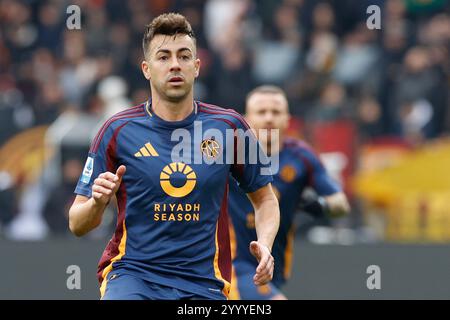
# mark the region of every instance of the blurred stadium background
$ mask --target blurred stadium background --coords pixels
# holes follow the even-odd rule
[[[161,12],[176,11],[184,14],[192,24],[198,38],[198,54],[203,64],[195,89],[195,98],[243,112],[245,94],[257,85],[269,83],[278,85],[286,90],[293,116],[288,134],[307,140],[317,151],[327,168],[343,185],[352,203],[352,213],[347,219],[316,219],[299,212],[296,253],[300,254],[303,246],[312,253],[319,243],[326,252],[335,252],[336,245],[359,246],[369,244],[383,248],[389,243],[399,250],[409,243],[441,248],[450,242],[450,114],[449,110],[450,60],[450,3],[446,0],[175,0],[94,0],[70,1],[0,0],[0,244],[9,255],[10,270],[14,271],[15,247],[34,245],[49,249],[56,243],[71,243],[74,238],[67,228],[67,211],[92,138],[104,120],[116,112],[147,100],[149,90],[140,70],[142,56],[141,41],[144,25]],[[114,208],[109,208],[102,226],[78,242],[85,246],[89,240],[101,249],[112,234],[115,222]],[[66,25],[68,6],[73,4],[81,7],[81,30],[69,30]],[[370,30],[365,23],[370,15],[366,11],[371,4],[381,7],[381,30]],[[4,285],[0,297],[9,297]],[[448,298],[450,293],[448,289],[441,292]]]

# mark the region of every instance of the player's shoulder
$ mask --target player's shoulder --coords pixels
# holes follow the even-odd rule
[[[285,150],[294,154],[298,156],[305,156],[318,158],[318,156],[314,149],[313,149],[311,145],[304,141],[296,138],[290,137],[286,137],[283,142],[284,142],[284,150]]]
[[[126,108],[121,111],[116,113],[108,118],[103,124],[102,128],[104,130],[108,128],[115,129],[123,124],[140,118],[145,117],[146,113],[145,107],[147,103],[141,103],[141,104],[134,106]]]
[[[127,108],[124,110],[116,113],[108,118],[101,126],[94,138],[91,145],[90,152],[96,152],[98,149],[102,141],[109,141],[113,137],[114,133],[121,129],[126,124],[134,119],[141,118],[145,116],[145,103]]]
[[[204,117],[217,120],[218,121],[223,121],[227,123],[234,128],[241,128],[248,129],[249,127],[242,115],[233,109],[229,108],[226,108],[211,104],[200,101],[196,101],[198,106],[198,110]]]

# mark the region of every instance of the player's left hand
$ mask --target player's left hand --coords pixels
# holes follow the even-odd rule
[[[256,269],[256,273],[253,278],[255,285],[263,285],[271,281],[273,276],[274,264],[274,259],[268,247],[256,241],[252,241],[250,244],[250,251],[255,258],[257,259],[259,263]]]

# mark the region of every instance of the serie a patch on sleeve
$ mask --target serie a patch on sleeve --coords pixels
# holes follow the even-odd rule
[[[81,182],[87,184],[89,183],[93,172],[94,162],[94,158],[90,156],[89,156],[86,161],[82,174],[81,178]]]

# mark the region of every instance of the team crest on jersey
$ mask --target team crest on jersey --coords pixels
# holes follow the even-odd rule
[[[287,183],[293,182],[295,178],[297,173],[296,169],[292,166],[290,165],[286,165],[281,169],[280,174],[281,179]]]
[[[255,227],[255,214],[252,212],[251,212],[246,215],[246,224],[247,228],[252,229],[256,228]]]
[[[217,157],[220,151],[220,146],[218,142],[213,139],[215,138],[210,138],[212,139],[206,139],[202,141],[201,146],[201,150],[203,154],[204,155],[208,158],[213,158]]]
[[[271,289],[269,285],[265,284],[266,285],[257,286],[257,289],[260,294],[265,296],[270,294],[271,293]]]
[[[88,184],[90,181],[93,171],[94,163],[94,158],[89,156],[84,167],[81,178],[81,182]]]

